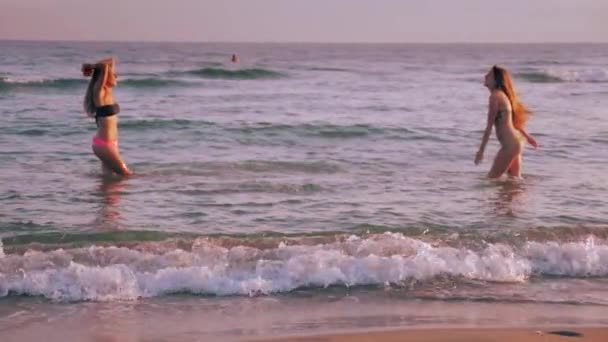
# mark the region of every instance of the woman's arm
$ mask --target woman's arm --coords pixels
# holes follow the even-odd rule
[[[475,158],[475,164],[478,165],[483,159],[483,155],[493,127],[498,110],[498,97],[493,94],[490,95],[489,102],[488,110],[487,121],[484,133],[482,137],[481,144]]]
[[[518,129],[527,140],[528,143],[535,148],[535,149],[539,147],[538,143],[536,141],[525,129],[526,128],[520,128],[522,129]]]
[[[94,86],[94,101],[96,106],[101,106],[102,100],[102,96],[101,92],[103,85],[105,85],[107,81],[110,66],[113,60],[111,59],[107,59],[95,64],[95,68],[101,70],[101,76],[97,80]]]
[[[83,73],[83,75],[88,77],[92,75],[95,69],[99,69],[104,67],[107,66],[113,66],[115,62],[114,58],[113,57],[111,58],[107,58],[93,64],[86,63],[82,64],[81,69]]]
[[[106,83],[107,79],[108,69],[107,65],[103,65],[99,66],[95,65],[101,69],[101,75],[97,80],[94,85],[93,92],[94,96],[93,97],[93,101],[95,102],[95,106],[99,107],[100,106],[102,105],[102,96],[101,91],[104,84]]]

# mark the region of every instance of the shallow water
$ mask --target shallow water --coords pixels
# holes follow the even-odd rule
[[[606,305],[608,266],[608,209],[606,165],[608,138],[608,45],[409,45],[203,44],[0,42],[0,238],[0,295],[5,303],[19,295],[36,296],[55,302],[101,301],[110,303],[183,294],[202,296],[252,296],[312,290],[321,297],[330,288],[357,288],[364,285],[411,299]],[[481,84],[484,73],[494,62],[507,66],[515,75],[521,97],[535,113],[528,125],[542,149],[525,151],[522,181],[489,181],[484,178],[497,147],[494,136],[481,167],[472,162],[482,134],[488,93]],[[124,180],[103,180],[89,144],[96,125],[80,109],[87,80],[78,75],[80,64],[109,55],[119,56],[120,147],[135,176]],[[233,52],[242,56],[240,66],[227,62]]]

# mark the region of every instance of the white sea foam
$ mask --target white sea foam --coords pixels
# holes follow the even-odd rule
[[[565,69],[550,68],[545,71],[548,76],[557,78],[565,82],[589,82],[593,83],[598,82],[608,82],[608,70],[600,68],[590,68],[573,70]]]
[[[491,244],[479,250],[438,246],[398,234],[386,233],[365,238],[353,236],[344,241],[317,245],[282,245],[272,249],[260,249],[242,246],[223,248],[205,239],[198,240],[191,251],[176,250],[166,253],[144,252],[120,247],[94,247],[46,252],[29,252],[23,255],[5,255],[0,258],[0,297],[12,294],[34,295],[62,301],[96,300],[100,301],[129,300],[181,292],[210,295],[249,295],[287,292],[300,288],[313,287],[397,284],[411,280],[426,281],[438,276],[448,276],[496,282],[523,282],[531,276],[555,275],[569,277],[608,276],[608,245],[596,243],[592,238],[582,242],[559,243],[555,242],[530,242],[518,248],[500,244]]]

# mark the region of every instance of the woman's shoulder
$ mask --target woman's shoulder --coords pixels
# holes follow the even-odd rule
[[[508,96],[501,90],[499,89],[495,89],[497,90],[493,90],[490,96],[490,101],[494,102],[497,104],[501,105],[501,107],[510,103]]]

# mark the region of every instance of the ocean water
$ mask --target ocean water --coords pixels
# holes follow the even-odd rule
[[[608,120],[608,45],[567,44],[563,45],[387,45],[15,42],[2,41],[0,49],[0,305],[6,304],[9,318],[22,310],[31,314],[40,306],[77,306],[93,302],[116,310],[126,303],[164,303],[177,312],[189,302],[204,305],[226,301],[243,307],[278,297],[286,308],[303,295],[321,298],[337,292],[341,298],[356,298],[360,292],[379,301],[397,297],[407,306],[410,301],[448,302],[533,303],[579,306],[608,306],[608,172]],[[472,164],[484,128],[488,91],[482,85],[483,75],[496,62],[513,72],[519,93],[534,114],[528,126],[542,148],[524,152],[523,181],[484,179],[498,146],[493,135],[482,166]],[[82,100],[88,80],[80,76],[80,64],[112,55],[118,57],[119,84],[114,93],[123,111],[119,114],[120,148],[135,177],[119,180],[104,180],[89,144],[96,125],[82,113]],[[242,58],[239,65],[228,62],[234,52]]]

